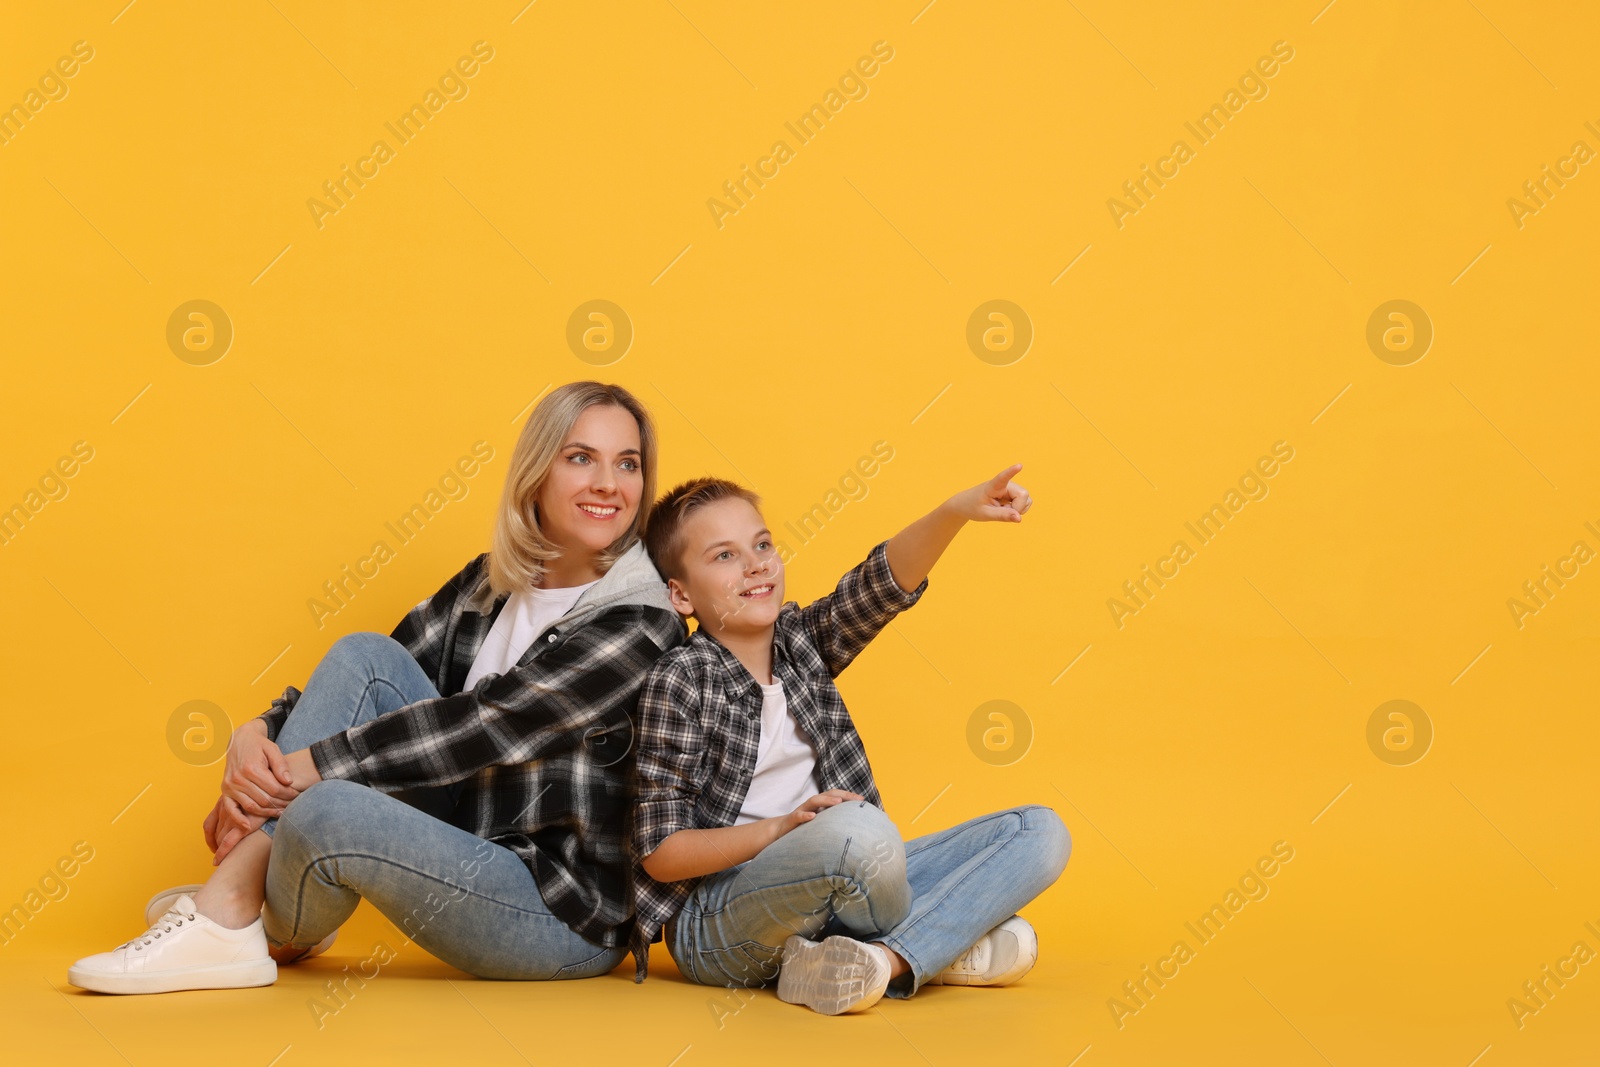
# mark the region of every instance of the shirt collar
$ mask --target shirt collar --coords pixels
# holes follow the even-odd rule
[[[704,635],[716,651],[726,680],[724,688],[727,696],[736,703],[743,703],[747,697],[761,695],[760,685],[749,670],[735,654],[708,632]],[[775,682],[783,682],[785,674],[793,675],[791,658],[784,641],[781,622],[774,627],[772,669]]]

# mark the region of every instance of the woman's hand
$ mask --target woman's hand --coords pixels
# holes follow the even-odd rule
[[[265,725],[254,719],[240,726],[233,734],[227,754],[221,789],[223,797],[231,799],[243,814],[265,819],[278,816],[299,791],[294,786],[288,762],[277,745],[266,737]]]
[[[266,820],[264,817],[245,814],[231,798],[224,796],[219,798],[214,808],[204,821],[203,826],[207,844],[214,854],[213,865],[219,865],[232,849],[250,833],[260,828]]]
[[[1024,513],[1031,507],[1031,497],[1027,490],[1009,479],[1023,467],[1021,463],[1012,465],[991,479],[952,497],[946,506],[962,518],[971,521],[997,521],[1020,522]]]
[[[861,801],[865,799],[862,795],[840,789],[833,789],[809,798],[788,815],[783,817],[782,830],[784,834],[813,819],[823,810],[846,801]]]

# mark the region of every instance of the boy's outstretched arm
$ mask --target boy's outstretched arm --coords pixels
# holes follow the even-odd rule
[[[1019,522],[1031,505],[1031,497],[1024,488],[1010,480],[1021,468],[1023,464],[1014,464],[989,480],[959,493],[942,503],[927,515],[913,522],[889,540],[886,551],[891,572],[901,589],[914,590],[928,575],[932,567],[967,521],[996,521]]]

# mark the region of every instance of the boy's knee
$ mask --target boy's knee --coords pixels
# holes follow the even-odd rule
[[[1071,834],[1060,817],[1052,808],[1041,805],[1028,805],[1017,810],[1022,818],[1024,831],[1037,838],[1048,866],[1058,875],[1063,871],[1070,855],[1071,847]]]
[[[898,856],[903,871],[904,845],[898,829],[883,809],[864,801],[847,801],[821,811],[812,824],[825,840],[824,848],[836,845],[840,854],[844,857],[870,855],[886,858],[891,855]]]
[[[895,825],[881,808],[866,802],[847,801],[819,814],[816,825],[827,830],[823,845],[838,864],[837,874],[849,879],[858,890],[873,900],[874,914],[882,913],[886,916],[909,911],[910,895],[907,881],[904,843]]]

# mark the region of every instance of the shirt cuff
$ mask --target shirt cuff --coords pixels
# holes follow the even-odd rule
[[[660,802],[639,805],[637,817],[641,824],[645,824],[646,828],[640,831],[634,841],[635,848],[634,853],[635,862],[641,865],[644,859],[653,854],[667,838],[678,831],[695,828],[693,820],[687,812],[679,809],[688,807],[680,802],[674,802],[669,810],[663,813]]]
[[[324,779],[345,779],[365,785],[370,784],[360,765],[360,756],[345,732],[340,732],[311,744],[308,750],[320,776]]]
[[[897,582],[887,560],[887,538],[874,547],[868,558],[868,565],[865,570],[868,588],[876,600],[897,611],[902,611],[914,605],[922,596],[929,584],[927,575],[913,590],[906,591]]]

